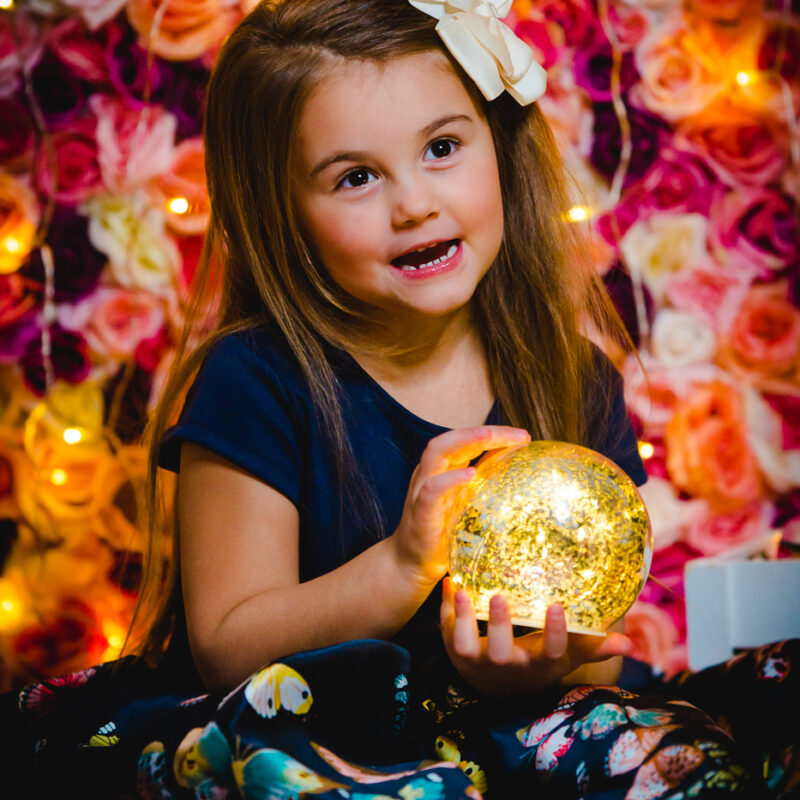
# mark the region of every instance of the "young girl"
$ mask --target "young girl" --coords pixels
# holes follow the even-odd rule
[[[447,581],[445,534],[449,507],[482,453],[540,438],[582,442],[609,455],[639,484],[645,479],[616,371],[586,337],[618,332],[597,279],[579,260],[565,225],[562,182],[548,128],[534,101],[544,90],[543,72],[527,48],[498,19],[511,3],[421,0],[286,0],[261,4],[232,34],[221,51],[209,88],[205,135],[212,218],[207,250],[224,264],[219,324],[214,333],[175,368],[154,426],[153,464],[178,473],[172,570],[163,589],[160,528],[154,525],[150,574],[142,590],[143,610],[162,597],[147,645],[159,667],[114,684],[82,705],[83,749],[63,747],[65,712],[52,712],[38,722],[39,764],[59,780],[83,763],[82,796],[128,791],[134,777],[141,797],[353,798],[704,797],[735,793],[758,797],[763,785],[744,768],[732,741],[709,717],[684,701],[644,699],[614,686],[631,643],[617,629],[604,638],[567,634],[562,607],[550,607],[543,631],[514,636],[507,601],[494,596],[485,630],[479,628],[468,599]],[[193,378],[177,424],[169,426],[181,389]],[[103,736],[116,755],[92,762]],[[87,763],[99,766],[87,787]]]

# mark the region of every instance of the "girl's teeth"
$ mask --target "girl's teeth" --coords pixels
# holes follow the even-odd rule
[[[440,263],[454,256],[457,250],[457,244],[452,244],[445,255],[430,262],[425,263],[418,266],[408,265],[402,265],[401,269],[405,271],[423,269],[431,267]]]

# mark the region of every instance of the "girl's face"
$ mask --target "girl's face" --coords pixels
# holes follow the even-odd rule
[[[430,316],[448,314],[465,306],[497,255],[503,234],[503,210],[496,157],[489,125],[442,54],[433,52],[396,58],[382,65],[354,60],[335,68],[312,92],[301,114],[293,173],[298,210],[305,229],[331,278],[351,295],[384,312]]]

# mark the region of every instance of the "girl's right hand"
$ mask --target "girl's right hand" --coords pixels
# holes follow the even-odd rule
[[[449,569],[445,531],[451,504],[458,493],[474,476],[476,471],[468,464],[484,452],[523,445],[530,441],[530,434],[522,429],[505,426],[483,426],[449,431],[430,440],[412,476],[400,522],[392,537],[400,564],[409,570],[413,577],[426,585],[435,585]]]

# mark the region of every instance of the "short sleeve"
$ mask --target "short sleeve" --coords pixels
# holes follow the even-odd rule
[[[627,473],[637,486],[644,485],[648,477],[639,453],[637,437],[628,413],[624,397],[624,385],[623,378],[606,356],[597,349],[596,354],[596,362],[598,366],[598,384],[589,392],[589,430],[593,439],[592,448],[608,457]]]
[[[178,473],[180,466],[180,448],[185,440],[202,446],[244,469],[280,492],[297,505],[300,492],[301,463],[298,440],[297,403],[286,390],[273,364],[236,334],[221,340],[212,347],[203,363],[189,392],[178,423],[167,431],[160,445],[159,466]]]

